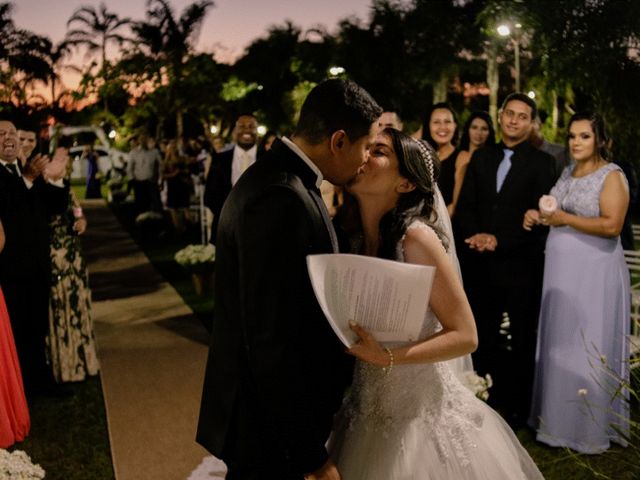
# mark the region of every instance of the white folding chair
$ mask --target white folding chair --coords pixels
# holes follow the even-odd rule
[[[630,362],[631,368],[640,367],[640,251],[630,250],[624,250],[625,260],[630,271],[631,293],[631,333],[629,337],[630,347]],[[640,229],[640,225],[634,225],[634,236],[636,228]]]
[[[636,289],[640,290],[640,251],[634,250],[624,250],[624,254],[625,260],[629,269],[631,277],[631,289],[636,291]]]
[[[635,243],[636,242],[640,242],[640,224],[632,224],[632,230]]]

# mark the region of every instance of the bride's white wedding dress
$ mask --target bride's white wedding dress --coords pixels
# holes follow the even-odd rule
[[[344,480],[527,480],[543,478],[535,464],[509,427],[498,414],[461,384],[447,362],[406,365],[397,365],[387,374],[380,368],[358,360],[351,389],[337,418],[330,444],[330,452]],[[420,337],[427,338],[442,327],[429,308]],[[409,228],[432,228],[420,221],[415,221]],[[404,261],[400,240],[397,260]]]

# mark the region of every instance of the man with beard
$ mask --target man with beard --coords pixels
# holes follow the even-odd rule
[[[223,205],[232,188],[245,170],[257,160],[257,148],[258,126],[257,119],[251,114],[242,114],[237,119],[233,133],[235,144],[233,148],[218,153],[212,158],[211,167],[207,177],[203,203],[213,212],[213,221],[210,238],[210,242],[215,245],[216,241],[216,233],[220,214]]]

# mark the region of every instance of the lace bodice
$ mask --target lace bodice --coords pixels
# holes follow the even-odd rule
[[[595,217],[600,216],[600,196],[605,179],[610,172],[615,171],[622,171],[618,165],[610,163],[590,174],[582,177],[577,178],[572,176],[576,165],[571,165],[565,168],[559,179],[549,194],[554,196],[558,202],[559,208],[569,213],[586,217]]]
[[[468,461],[467,452],[474,446],[465,431],[482,426],[484,414],[473,394],[459,382],[446,363],[431,363],[394,366],[388,374],[381,368],[358,361],[350,394],[346,400],[342,414],[353,424],[357,421],[384,436],[390,435],[395,436],[394,430],[405,428],[408,422],[418,421],[423,423],[426,432],[434,438],[442,461],[453,455],[463,464]],[[419,338],[425,339],[442,328],[434,313],[429,308]],[[397,247],[397,261],[404,261],[403,236]],[[408,229],[417,228],[433,229],[421,220],[415,220]],[[392,347],[398,344],[388,344]]]

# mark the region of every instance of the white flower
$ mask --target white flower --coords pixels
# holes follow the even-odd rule
[[[582,389],[578,389],[577,393],[579,393],[577,394],[584,397],[588,394],[588,390],[584,388],[580,388]]]
[[[174,257],[177,263],[185,267],[201,265],[212,264],[215,260],[215,247],[210,244],[205,245],[189,245],[176,253]]]
[[[488,390],[493,384],[491,376],[488,373],[484,378],[479,376],[475,371],[468,371],[464,372],[464,376],[462,382],[475,396],[485,401],[489,398],[489,394]]]
[[[38,465],[32,463],[30,457],[23,451],[17,450],[11,453],[3,449],[0,449],[0,477],[4,480],[27,480],[42,479],[46,476],[44,470]]]

